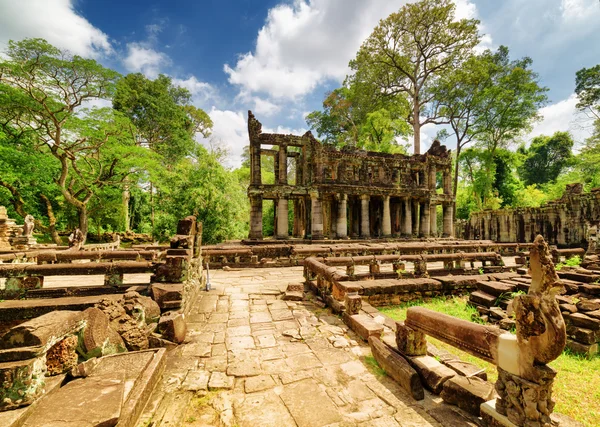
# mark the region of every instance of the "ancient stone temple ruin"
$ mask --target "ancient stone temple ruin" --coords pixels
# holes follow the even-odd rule
[[[453,236],[453,198],[451,188],[451,158],[448,150],[436,140],[429,151],[422,155],[406,155],[369,152],[351,147],[339,149],[321,143],[314,138],[310,131],[301,136],[267,133],[262,133],[262,125],[249,110],[248,123],[250,146],[251,181],[248,191],[251,204],[249,239],[263,239],[263,200],[272,200],[275,205],[275,236],[279,239],[289,239],[289,208],[293,209],[292,238],[330,239],[361,238],[403,236]],[[275,184],[263,183],[263,170],[260,159],[271,155],[274,159]],[[437,205],[443,208],[442,234],[437,231]],[[288,175],[288,163],[293,163],[294,177]]]
[[[542,234],[550,244],[587,247],[590,239],[590,234],[594,234],[600,222],[600,188],[593,189],[590,193],[583,193],[583,184],[576,183],[568,185],[561,199],[551,201],[539,207],[534,207],[511,209],[487,210],[471,214],[470,220],[460,226],[458,235],[465,239],[493,240],[499,242],[532,242],[537,234]]]

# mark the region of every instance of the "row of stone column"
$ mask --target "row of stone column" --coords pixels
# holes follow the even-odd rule
[[[400,223],[400,232],[404,237],[415,236],[425,237],[437,236],[437,206],[427,201],[421,202],[406,197],[402,202],[404,214]],[[310,193],[311,205],[311,235],[313,240],[318,240],[324,238],[324,221],[322,201],[317,192]],[[250,239],[262,239],[262,197],[251,198],[251,204]],[[341,239],[348,238],[347,202],[348,196],[344,194],[339,197],[335,223],[336,237]],[[281,198],[276,201],[277,218],[276,227],[276,239],[288,239],[288,199]],[[370,222],[370,195],[361,195],[359,199],[361,204],[360,215],[360,237],[365,238],[371,237]],[[383,214],[381,231],[384,237],[389,237],[393,235],[390,202],[390,196],[383,196]],[[453,236],[453,207],[451,203],[443,204],[443,237]]]

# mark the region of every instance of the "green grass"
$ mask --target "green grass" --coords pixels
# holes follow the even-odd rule
[[[378,378],[386,375],[386,371],[382,368],[380,366],[376,360],[373,356],[369,356],[365,357],[364,362],[370,372],[374,374]]]
[[[600,417],[600,355],[589,359],[566,350],[559,358],[548,364],[558,372],[553,389],[553,398],[556,402],[555,411],[569,416],[581,422],[586,426],[598,426]],[[405,320],[407,307],[418,305],[462,319],[472,321],[477,312],[474,308],[467,306],[468,297],[454,297],[447,299],[435,298],[427,302],[412,302],[396,306],[383,307],[378,310],[396,320]],[[472,363],[482,369],[486,369],[489,381],[495,382],[497,378],[497,371],[495,366],[458,349],[428,336],[427,340],[437,347],[456,355],[463,361]]]

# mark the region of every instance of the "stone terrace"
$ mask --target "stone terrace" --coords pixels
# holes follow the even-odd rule
[[[212,291],[202,295],[188,319],[187,342],[170,352],[162,383],[158,385],[139,425],[170,426],[178,425],[201,426],[213,425],[262,426],[296,426],[305,427],[333,425],[340,426],[441,426],[433,417],[443,421],[448,409],[427,393],[424,401],[416,402],[390,378],[371,370],[365,359],[372,355],[369,347],[317,300],[292,302],[282,300],[281,296],[289,283],[299,283],[303,280],[301,267],[211,272]],[[460,425],[473,425],[465,417]]]

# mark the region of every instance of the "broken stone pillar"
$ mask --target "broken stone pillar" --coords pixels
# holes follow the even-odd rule
[[[431,204],[430,209],[430,234],[435,237],[437,237],[437,205],[433,204]]]
[[[407,326],[405,326],[403,322],[396,322],[396,342],[399,351],[405,355],[410,356],[423,356],[427,354],[427,343],[425,334],[423,332],[415,330]]]
[[[382,229],[382,233],[384,237],[388,237],[392,235],[391,221],[390,200],[390,196],[383,196],[383,210]]]
[[[453,237],[453,206],[451,203],[443,204],[443,237]]]
[[[347,216],[347,195],[341,194],[339,201],[338,207],[337,228],[336,226],[337,233],[337,237],[342,239],[347,237],[348,233]]]
[[[250,199],[251,208],[250,213],[250,228],[249,239],[255,239],[262,240],[263,236],[263,229],[262,206],[262,196],[251,196]]]
[[[276,237],[279,239],[289,239],[288,230],[289,226],[288,221],[288,200],[284,198],[279,198],[277,202],[277,230]]]
[[[347,293],[345,296],[345,300],[346,314],[351,315],[358,314],[362,307],[362,299],[358,293]]]
[[[412,232],[412,203],[410,198],[406,198],[403,203],[404,203],[404,213],[402,223],[402,234],[405,238],[411,236]]]
[[[322,203],[319,197],[318,192],[310,192],[311,202],[311,239],[314,240],[323,239],[323,222]]]
[[[420,204],[420,228],[419,237],[428,237],[430,234],[430,206],[429,202],[425,202]]]
[[[370,195],[360,195],[361,205],[361,237],[366,238],[370,238],[370,230],[369,211],[369,207]]]

